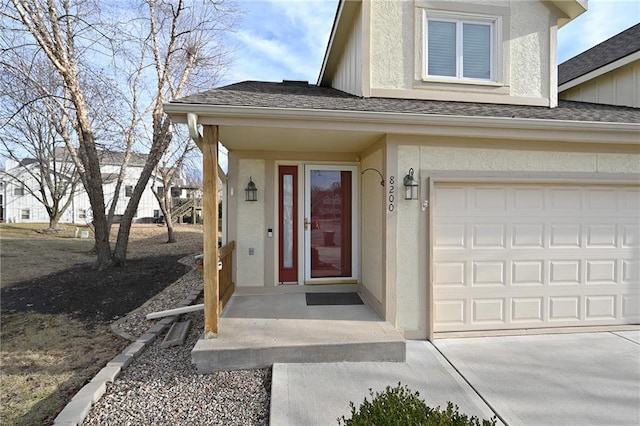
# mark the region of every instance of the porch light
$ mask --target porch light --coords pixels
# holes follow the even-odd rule
[[[410,168],[408,174],[404,177],[405,195],[405,200],[418,200],[418,190],[419,186],[417,181],[414,178],[414,169]]]
[[[245,189],[246,195],[246,201],[257,201],[257,189],[255,183],[253,182],[251,177],[250,176],[250,180]]]

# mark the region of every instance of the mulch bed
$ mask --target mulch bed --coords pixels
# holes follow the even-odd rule
[[[107,324],[125,315],[139,306],[171,284],[187,272],[188,267],[177,262],[185,255],[168,255],[127,260],[126,266],[112,268],[102,271],[97,271],[90,265],[81,265],[57,273],[31,280],[17,283],[2,289],[0,295],[0,306],[3,314],[32,311],[47,314],[66,314],[89,325]]]

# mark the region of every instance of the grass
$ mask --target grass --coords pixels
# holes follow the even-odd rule
[[[3,312],[0,318],[0,425],[32,425],[51,424],[57,414],[77,391],[111,359],[130,343],[112,333],[107,324],[90,324],[69,318],[66,314],[44,314],[31,311],[11,313]],[[75,239],[75,226],[70,226],[58,233],[40,233],[48,224],[0,224],[0,256],[2,276],[1,285],[8,288],[13,284],[46,276],[71,268],[75,265],[93,262],[96,258],[90,252],[93,246],[93,239]],[[202,251],[202,227],[176,226],[178,242],[174,244],[166,244],[166,228],[155,225],[135,225],[131,232],[128,255],[130,259],[175,254],[194,254]],[[117,234],[117,225],[112,231],[112,242]]]

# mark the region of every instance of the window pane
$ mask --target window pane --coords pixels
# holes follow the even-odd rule
[[[283,241],[283,266],[286,268],[293,268],[294,234],[294,212],[293,175],[288,175],[283,175],[283,207],[283,231],[282,235]]]
[[[476,24],[469,24],[465,23],[463,26],[463,77],[467,78],[490,79],[491,75],[490,65],[491,57],[490,45],[491,29],[490,25]]]
[[[456,24],[452,22],[428,21],[428,44],[427,48],[428,54],[428,75],[448,76],[456,77]]]

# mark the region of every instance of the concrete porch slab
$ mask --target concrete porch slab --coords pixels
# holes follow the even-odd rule
[[[404,362],[406,358],[406,348],[404,339],[389,323],[382,321],[372,309],[365,305],[329,306],[306,306],[304,293],[271,295],[233,296],[221,318],[218,338],[198,340],[192,352],[192,360],[201,374],[215,371],[270,367],[275,363],[312,363],[373,361]]]

